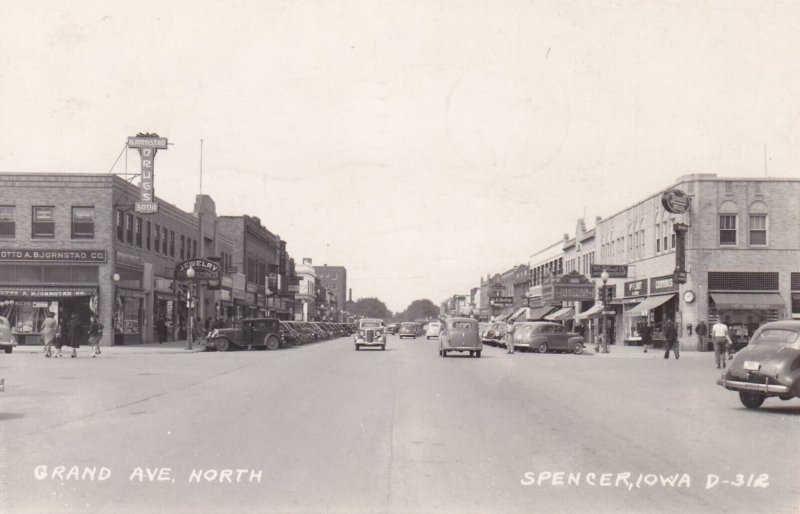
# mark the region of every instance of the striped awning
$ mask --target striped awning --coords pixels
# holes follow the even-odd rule
[[[604,305],[601,303],[595,303],[593,306],[585,311],[578,313],[574,316],[575,320],[582,320],[600,316],[604,309]]]
[[[645,313],[662,305],[676,296],[674,293],[665,295],[651,296],[647,298],[637,305],[631,308],[628,312],[632,314],[641,313]]]
[[[544,319],[552,321],[563,321],[571,319],[574,317],[574,307],[566,307],[558,310],[544,317]]]

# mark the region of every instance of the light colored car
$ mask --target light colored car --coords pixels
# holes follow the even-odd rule
[[[730,390],[738,392],[742,404],[746,407],[752,409],[760,407],[766,398],[777,396],[784,401],[800,396],[800,320],[785,320],[765,324],[756,331],[746,347],[737,352],[727,369],[716,383]]]
[[[17,346],[17,342],[16,339],[12,333],[10,322],[7,318],[0,316],[0,348],[4,349],[5,353],[12,353],[13,348]]]
[[[455,317],[448,318],[441,324],[439,336],[439,355],[446,358],[449,352],[469,352],[470,356],[481,357],[482,347],[482,342],[478,333],[478,322],[470,318],[464,318]]]
[[[382,350],[385,350],[386,342],[385,326],[383,320],[379,319],[365,318],[359,321],[358,330],[354,337],[355,348],[357,352],[363,347],[378,347]]]
[[[431,322],[427,324],[426,333],[426,339],[438,338],[440,331],[441,327],[441,323],[437,322]]]
[[[579,354],[583,352],[585,341],[583,337],[576,333],[567,332],[560,323],[546,322],[524,322],[514,324],[513,339],[515,348],[535,350],[541,353],[545,353],[549,351],[561,351]]]

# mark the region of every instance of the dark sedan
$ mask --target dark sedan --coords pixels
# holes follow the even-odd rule
[[[760,407],[766,398],[777,396],[784,401],[800,396],[800,320],[787,320],[768,323],[758,329],[746,347],[737,352],[726,371],[717,383],[725,388],[739,393],[740,400],[745,407],[753,409]]]
[[[235,348],[253,348],[275,350],[281,347],[281,337],[279,320],[271,318],[251,318],[234,321],[233,326],[229,328],[221,328],[213,330],[206,345],[207,350],[215,349],[219,351],[225,351]]]
[[[576,333],[567,332],[561,324],[549,322],[525,322],[515,324],[513,339],[516,348],[536,350],[542,354],[552,350],[557,351],[568,351],[578,355],[583,352],[585,341],[582,336]]]

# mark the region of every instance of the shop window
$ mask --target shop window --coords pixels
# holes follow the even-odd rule
[[[719,227],[720,233],[719,237],[720,245],[736,245],[736,220],[737,216],[735,215],[724,214],[719,216]]]
[[[777,291],[779,288],[779,272],[708,272],[708,289],[714,291]]]
[[[140,248],[142,247],[142,219],[137,216],[135,223],[135,238],[136,246]]]
[[[156,253],[160,252],[160,240],[161,242],[160,233],[160,228],[158,224],[156,224],[154,228],[155,228],[155,232],[154,233],[155,237],[154,242],[154,248]]]
[[[168,230],[164,227],[162,227],[162,253],[165,255],[169,254],[168,253]]]
[[[116,228],[117,238],[120,242],[124,241],[124,216],[123,211],[118,209],[116,213]]]
[[[791,293],[792,316],[794,318],[800,318],[800,293]]]
[[[94,207],[72,207],[72,212],[71,235],[72,239],[94,239],[94,234],[95,214]]]
[[[0,206],[0,238],[9,239],[15,238],[15,206]]]
[[[32,238],[54,238],[55,234],[54,207],[37,206],[33,208]]]
[[[146,224],[146,231],[145,235],[146,239],[146,248],[148,251],[151,250],[151,223],[149,220]]]
[[[169,243],[170,249],[170,256],[174,257],[175,255],[175,233],[172,231],[170,231],[170,245]]]
[[[133,215],[129,213],[126,216],[126,239],[128,244],[133,244]]]
[[[192,242],[192,257],[195,258],[197,257],[197,242],[198,241],[194,240]]]
[[[753,246],[763,246],[767,244],[767,216],[763,214],[757,214],[755,215],[750,215],[749,238],[749,244]]]

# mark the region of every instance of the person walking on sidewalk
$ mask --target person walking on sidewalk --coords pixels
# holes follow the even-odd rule
[[[80,345],[80,339],[82,335],[82,329],[81,324],[77,317],[76,313],[72,313],[69,322],[67,323],[68,341],[68,345],[72,347],[72,351],[71,358],[77,358],[77,349]]]
[[[726,367],[726,355],[727,353],[726,348],[727,344],[732,344],[728,331],[728,326],[719,321],[713,325],[711,329],[711,337],[713,337],[714,350],[717,369]]]
[[[701,320],[698,324],[695,330],[699,340],[699,351],[707,351],[706,335],[708,334],[708,328],[704,321]]]
[[[52,355],[51,350],[56,338],[56,336],[58,329],[58,325],[52,312],[48,312],[47,316],[44,320],[42,330],[42,337],[45,348],[45,357],[49,359]]]
[[[651,342],[652,327],[648,323],[646,319],[642,319],[637,326],[637,330],[641,338],[642,344],[644,348],[643,352],[646,353],[648,352],[648,347]]]
[[[514,354],[515,348],[513,338],[514,329],[515,329],[513,320],[506,323],[506,332],[505,336],[506,340],[507,353]]]
[[[103,330],[103,325],[97,321],[96,317],[92,316],[89,329],[89,335],[88,340],[92,348],[92,357],[95,357],[101,353],[99,347],[102,336]]]
[[[679,359],[679,346],[677,340],[677,330],[673,320],[667,320],[664,327],[665,345],[666,350],[663,358],[668,359],[670,350],[673,349],[675,356],[675,360]]]

